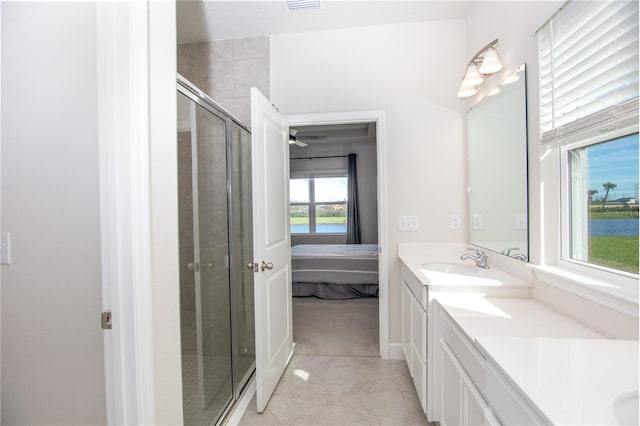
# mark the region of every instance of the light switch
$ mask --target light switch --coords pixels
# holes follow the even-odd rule
[[[401,231],[415,231],[419,230],[419,216],[399,216],[398,221],[398,229]]]
[[[10,233],[8,232],[0,232],[0,264],[7,265],[11,264],[11,260]]]

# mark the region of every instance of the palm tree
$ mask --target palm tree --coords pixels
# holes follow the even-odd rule
[[[605,206],[608,196],[610,190],[616,188],[617,186],[616,184],[609,182],[607,182],[602,184],[603,187],[606,191],[605,195],[603,199],[602,208],[603,211],[605,207]]]
[[[591,190],[588,190],[589,203],[593,202],[593,196],[598,193],[598,191],[594,189],[589,189]]]

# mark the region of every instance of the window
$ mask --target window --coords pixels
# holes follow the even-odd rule
[[[560,150],[564,172],[561,187],[563,206],[562,259],[638,275],[638,5],[637,1],[613,0],[593,2],[568,1],[539,31],[540,121],[541,142]]]
[[[638,225],[638,194],[639,156],[638,133],[603,142],[568,150],[570,181],[570,259],[585,262],[636,274],[638,273]]]
[[[347,234],[347,177],[340,177],[321,177],[290,180],[290,202],[291,234]]]

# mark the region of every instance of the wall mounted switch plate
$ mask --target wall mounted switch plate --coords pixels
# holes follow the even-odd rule
[[[399,231],[415,231],[419,230],[419,216],[399,216],[398,221],[398,227]]]

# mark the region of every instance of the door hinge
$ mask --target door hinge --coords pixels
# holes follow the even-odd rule
[[[101,313],[101,319],[102,329],[107,330],[113,329],[112,328],[112,315],[111,311],[105,311]]]

